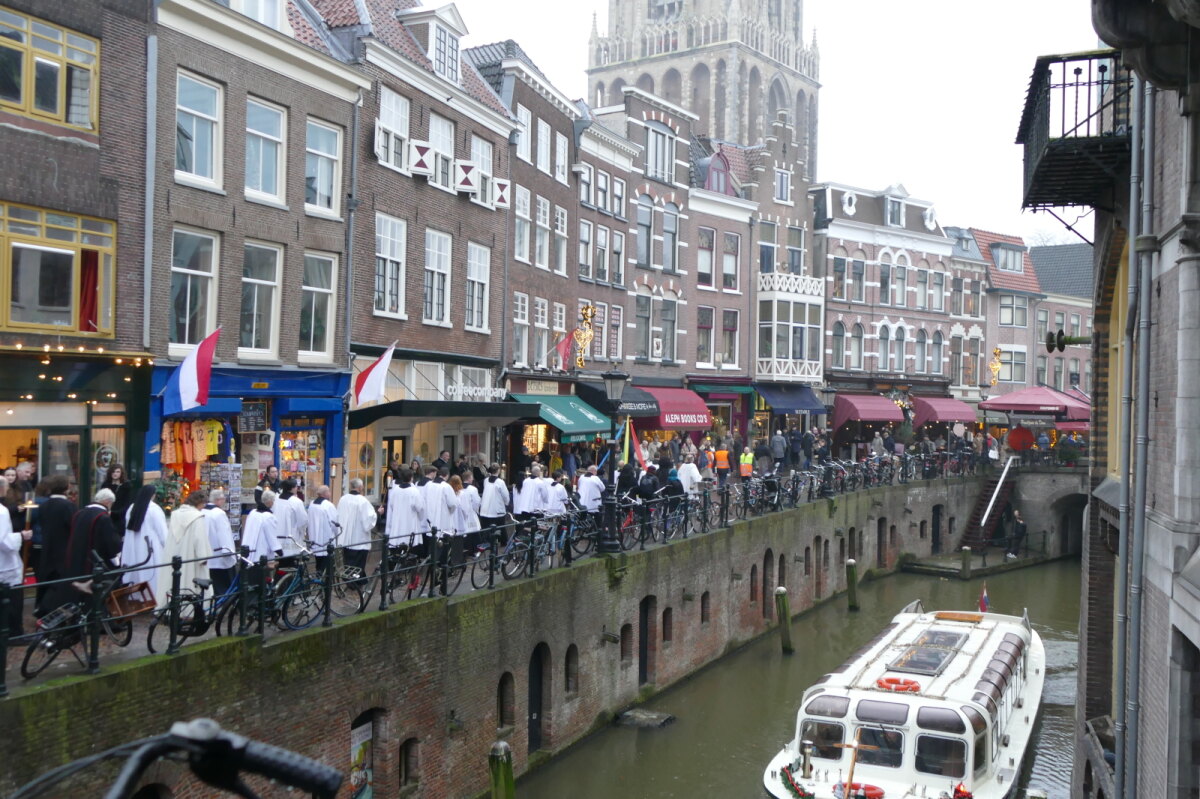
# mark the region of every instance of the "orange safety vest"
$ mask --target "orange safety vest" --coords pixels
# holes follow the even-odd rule
[[[750,477],[753,472],[753,453],[743,453],[740,457],[740,476],[745,477]]]
[[[715,452],[715,468],[719,470],[727,470],[730,468],[729,459],[729,452],[725,449],[720,449]]]

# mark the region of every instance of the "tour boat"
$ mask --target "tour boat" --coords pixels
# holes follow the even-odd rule
[[[1014,794],[1024,756],[1037,718],[1045,674],[1045,650],[1028,618],[985,612],[938,611],[926,613],[918,600],[905,607],[888,626],[838,668],[806,691],[796,718],[795,737],[771,760],[762,779],[769,795],[782,798],[845,799],[862,796],[874,799],[1003,799]]]

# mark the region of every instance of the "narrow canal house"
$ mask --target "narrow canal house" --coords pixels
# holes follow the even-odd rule
[[[1200,168],[1200,123],[1192,110],[1200,55],[1181,44],[1197,37],[1195,2],[1164,4],[1133,0],[1106,0],[1093,4],[1093,23],[1101,38],[1119,50],[1042,56],[1036,62],[1017,137],[1025,149],[1024,207],[1090,206],[1095,212],[1092,434],[1090,443],[1092,500],[1084,543],[1074,784],[1079,796],[1195,796],[1199,788],[1200,683],[1200,454],[1194,444],[1200,430],[1200,363],[1196,351],[1200,289],[1200,239],[1194,226],[1200,203],[1194,176]],[[1116,769],[1106,763],[1103,749],[1116,747]],[[1132,413],[1122,411],[1125,395],[1132,396]]]
[[[83,498],[98,488],[110,463],[123,462],[135,478],[141,477],[152,355],[148,296],[138,287],[148,285],[154,264],[144,245],[143,211],[145,186],[146,48],[151,31],[144,2],[56,3],[5,0],[0,6],[0,149],[9,168],[0,173],[0,366],[7,377],[0,391],[0,465],[33,464],[32,475],[63,474]]]

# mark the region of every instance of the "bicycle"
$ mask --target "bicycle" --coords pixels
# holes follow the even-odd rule
[[[344,779],[341,772],[320,762],[281,748],[251,740],[223,729],[211,719],[196,719],[189,722],[176,722],[167,734],[149,737],[116,746],[102,752],[81,758],[49,771],[18,789],[11,799],[32,799],[47,792],[68,778],[104,760],[125,757],[125,763],[105,794],[105,799],[126,799],[132,796],[145,771],[159,758],[168,757],[187,762],[195,776],[206,784],[248,799],[259,799],[240,778],[243,770],[300,790],[320,799],[334,799]],[[185,754],[186,758],[172,758],[178,753]]]
[[[203,636],[212,626],[220,634],[221,617],[231,605],[239,578],[235,576],[233,583],[225,594],[207,601],[204,594],[211,585],[210,579],[196,578],[193,582],[199,592],[184,590],[180,592],[178,622],[174,632],[178,639]],[[152,653],[166,650],[170,638],[171,624],[170,604],[154,611],[152,620],[147,631],[147,648]]]

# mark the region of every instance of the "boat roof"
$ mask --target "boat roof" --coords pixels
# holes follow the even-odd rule
[[[814,687],[836,693],[861,692],[875,694],[875,699],[908,697],[976,705],[986,709],[987,703],[981,692],[997,698],[1002,694],[1018,660],[1031,643],[1034,634],[1026,618],[1002,614],[953,611],[924,612],[917,604],[916,610],[899,613],[890,624]],[[898,691],[883,687],[889,681],[905,686],[906,690]],[[811,688],[806,700],[817,692]]]

